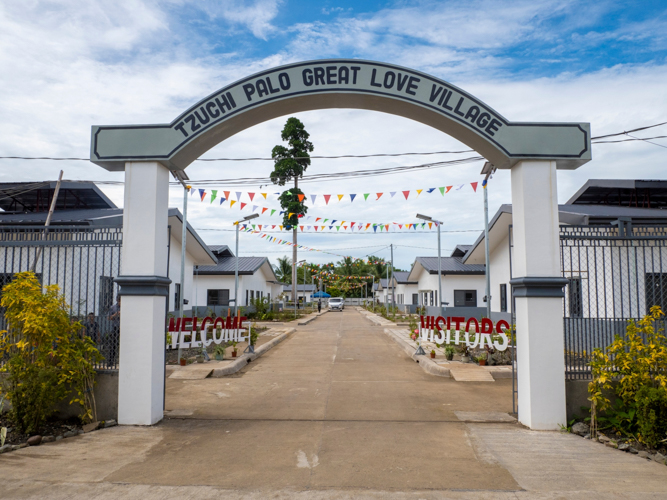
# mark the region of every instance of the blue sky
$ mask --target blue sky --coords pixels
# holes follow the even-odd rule
[[[91,124],[167,123],[189,106],[215,90],[255,72],[291,62],[336,57],[369,59],[394,63],[426,72],[462,87],[513,121],[590,121],[594,136],[667,120],[667,4],[663,2],[558,1],[378,2],[123,0],[26,0],[0,3],[0,117],[0,155],[51,156],[88,156]],[[394,116],[362,110],[324,110],[297,114],[311,134],[318,155],[328,155],[465,149],[465,145],[424,125]],[[482,229],[482,196],[458,193],[439,199],[423,197],[410,204],[391,202],[311,207],[310,214],[338,219],[404,220],[424,211],[447,221],[447,230],[466,231]],[[559,199],[564,202],[589,178],[665,178],[666,149],[641,142],[594,146],[593,161],[575,171],[559,172]],[[360,257],[392,242],[400,245],[395,254],[399,267],[408,268],[416,255],[434,255],[435,234],[341,236],[343,235],[302,235],[301,243]],[[354,191],[369,192],[425,188],[479,180],[480,163],[408,175],[385,176],[355,181]],[[123,181],[123,174],[107,172],[87,162],[22,162],[2,160],[0,174],[3,181],[55,179],[62,167],[66,178]],[[268,156],[287,117],[280,117],[244,131],[207,152],[206,157]],[[229,227],[238,215],[195,203],[190,210],[191,220],[210,244],[229,244]],[[266,162],[227,164],[195,162],[186,171],[192,179],[224,179],[266,176],[272,166]],[[314,161],[309,173],[414,165],[429,161],[434,157]],[[497,172],[489,188],[491,212],[511,200],[509,172]],[[245,235],[242,254],[265,254],[274,259],[284,251]],[[306,184],[315,193],[350,193],[349,181]],[[443,249],[474,241],[476,232],[446,233]],[[101,186],[116,203],[123,205],[122,186]],[[181,192],[175,187],[170,194],[170,205],[182,206]],[[641,136],[667,135],[667,126]],[[311,253],[308,257],[321,262],[330,258]]]

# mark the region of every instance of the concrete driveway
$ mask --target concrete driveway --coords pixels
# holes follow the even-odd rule
[[[511,409],[511,381],[463,382],[430,376],[403,353],[383,331],[353,309],[340,313],[330,313],[299,329],[290,338],[234,376],[217,379],[167,381],[166,420],[151,428],[118,427],[0,456],[1,498],[266,498],[667,498],[667,468],[571,435],[554,432],[534,432],[505,421]]]

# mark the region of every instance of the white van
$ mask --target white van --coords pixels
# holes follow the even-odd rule
[[[329,310],[334,311],[334,310],[343,311],[344,307],[344,298],[340,297],[333,297],[335,298],[330,298],[328,303],[329,307]]]

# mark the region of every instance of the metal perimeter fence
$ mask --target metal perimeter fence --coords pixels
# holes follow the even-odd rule
[[[122,238],[122,227],[94,228],[75,226],[52,226],[46,234],[43,227],[26,226],[0,227],[0,289],[12,280],[16,273],[33,270],[44,287],[57,284],[71,308],[70,312],[72,319],[80,321],[85,326],[81,333],[92,338],[105,359],[96,369],[118,369],[119,324],[109,319],[109,310],[116,301],[117,287],[112,280],[120,274]],[[0,329],[6,329],[4,310],[0,308]],[[91,322],[88,317],[90,312],[95,316]]]
[[[624,334],[629,320],[637,321],[647,314],[652,306],[657,305],[667,312],[667,226],[633,226],[629,223],[620,221],[616,226],[560,226],[561,269],[563,277],[568,279],[563,304],[565,343],[566,379],[591,379],[589,363],[594,348],[606,349],[614,340],[615,336]],[[665,328],[665,321],[660,321],[655,328]]]

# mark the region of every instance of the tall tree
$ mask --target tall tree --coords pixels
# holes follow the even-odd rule
[[[274,169],[270,177],[273,183],[283,186],[288,182],[294,181],[294,187],[282,193],[279,198],[281,206],[284,211],[283,224],[286,228],[293,228],[292,284],[297,282],[297,237],[298,219],[308,211],[302,200],[306,199],[303,193],[298,187],[298,180],[309,166],[311,162],[309,153],[314,150],[314,146],[309,140],[309,135],[301,121],[294,117],[289,117],[281,133],[282,140],[287,142],[288,146],[276,145],[272,151],[272,157],[274,161]],[[292,289],[292,300],[296,303],[297,298],[296,285]]]
[[[290,284],[292,283],[292,266],[287,256],[278,259],[278,265],[274,269],[277,277],[281,283]]]

